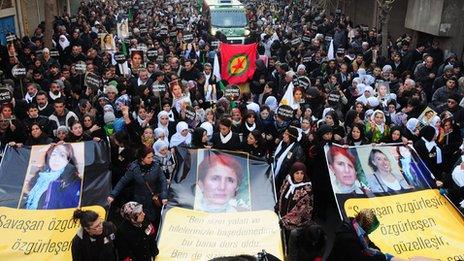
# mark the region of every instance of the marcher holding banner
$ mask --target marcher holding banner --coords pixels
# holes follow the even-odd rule
[[[150,261],[159,253],[156,241],[156,228],[150,223],[143,210],[143,206],[137,202],[131,201],[124,204],[121,209],[120,213],[124,220],[122,224],[118,228],[115,241],[120,260],[131,260]]]
[[[81,226],[72,240],[72,261],[85,261],[89,260],[102,261],[113,261],[117,260],[117,253],[113,241],[115,236],[116,228],[111,222],[103,221],[101,217],[95,212],[91,210],[82,210],[78,209],[74,211],[73,218],[76,223],[78,220]]]

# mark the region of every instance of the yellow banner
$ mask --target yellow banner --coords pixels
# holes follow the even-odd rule
[[[264,211],[229,213],[209,213],[180,208],[172,208],[166,213],[162,231],[159,241],[159,248],[160,252],[156,259],[157,261],[178,260],[207,260],[221,256],[230,256],[242,254],[255,255],[263,250],[283,260],[283,254],[280,230],[278,223],[278,216],[273,212],[268,210]]]
[[[436,190],[431,190],[422,191],[383,197],[357,199],[353,198],[346,201],[344,208],[349,217],[355,216],[361,209],[370,208],[375,212],[380,222],[380,226],[368,237],[385,253],[389,253],[395,256],[406,258],[410,258],[414,256],[422,256],[444,260],[464,260],[464,221],[462,217],[452,205]]]
[[[71,242],[76,232],[80,225],[72,221],[72,216],[75,209],[43,210],[29,210],[0,207],[0,260],[19,260],[23,261],[34,260],[71,260]],[[95,210],[101,217],[105,217],[105,211],[101,206],[84,207],[83,209]]]

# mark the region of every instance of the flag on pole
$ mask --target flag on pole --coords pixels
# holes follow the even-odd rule
[[[330,43],[327,56],[328,60],[332,60],[335,59],[334,51],[333,38]]]
[[[237,84],[244,83],[251,79],[253,75],[256,68],[257,50],[257,43],[245,45],[241,44],[227,44],[221,42],[219,47],[221,60],[221,78],[226,81],[230,84]]]

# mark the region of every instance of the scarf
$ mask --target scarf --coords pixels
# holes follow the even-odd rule
[[[464,187],[464,172],[461,168],[461,166],[460,164],[456,166],[452,173],[452,178],[455,183],[458,187]]]
[[[66,37],[65,35],[60,35],[59,44],[63,50],[67,48],[69,45],[70,47],[70,43],[69,41]]]
[[[371,256],[381,255],[382,254],[379,250],[369,247],[369,240],[367,236],[367,234],[361,226],[355,221],[357,220],[353,220],[352,223],[352,225],[357,235],[359,241],[363,248],[363,251],[366,255]]]
[[[191,133],[189,133],[185,136],[182,136],[181,132],[186,129],[188,129],[188,124],[185,122],[179,122],[176,127],[176,131],[178,131],[171,137],[170,146],[171,147],[177,146],[183,143],[188,144],[192,143],[191,142]]]
[[[289,174],[287,177],[287,181],[288,181],[290,186],[287,193],[286,192],[285,198],[288,199],[290,195],[294,194],[296,188],[302,187],[307,185],[311,185],[311,182],[304,182],[296,184],[294,184]]]
[[[442,163],[442,158],[441,149],[439,148],[434,140],[430,141],[427,141],[424,137],[420,138],[423,140],[428,151],[430,153],[433,148],[435,147],[436,149],[436,154],[437,158],[436,163],[438,164]]]
[[[27,102],[28,103],[32,102],[33,98],[36,96],[37,92],[35,93],[32,95],[31,96],[28,92],[27,94],[26,92],[25,99]]]
[[[249,132],[252,132],[256,127],[256,123],[254,123],[249,127],[248,123],[246,122],[245,121],[245,126]]]
[[[222,135],[222,133],[218,133],[220,134],[220,138],[222,143],[225,144],[232,138],[232,131],[228,131],[230,132],[225,136]]]
[[[50,184],[55,180],[58,179],[63,172],[64,168],[63,169],[56,171],[49,171],[39,172],[39,176],[34,186],[28,194],[26,202],[26,209],[37,209],[39,201],[44,192],[48,189]]]
[[[166,137],[170,136],[169,135],[169,128],[168,130],[169,122],[165,125],[161,124],[160,120],[162,116],[168,116],[169,118],[169,113],[167,113],[167,112],[163,110],[164,111],[160,111],[157,116],[158,120],[158,124],[157,127],[163,130],[165,134]]]
[[[293,142],[282,152],[275,163],[275,167],[274,176],[278,176],[277,175],[279,172],[283,161],[287,155],[288,153],[292,148],[295,143]],[[281,148],[282,150],[282,145],[283,141],[281,141],[278,146],[275,152],[275,156],[278,155],[279,155]]]
[[[48,100],[47,102],[42,108],[39,104],[38,107],[39,111],[41,111],[45,109],[48,105]]]

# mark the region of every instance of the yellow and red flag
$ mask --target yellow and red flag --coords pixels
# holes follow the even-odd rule
[[[244,83],[251,79],[253,75],[256,68],[257,50],[257,43],[244,45],[242,44],[234,44],[220,43],[221,69],[221,78],[226,81],[230,84],[239,84]]]

